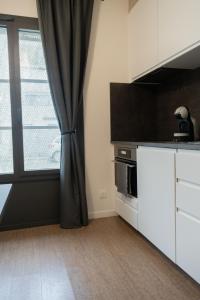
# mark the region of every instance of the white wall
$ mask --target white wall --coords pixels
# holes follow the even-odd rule
[[[109,86],[110,82],[128,82],[127,73],[127,27],[128,1],[124,0],[105,0],[104,2],[96,0],[94,10],[92,31],[85,87],[85,129],[86,169],[87,191],[88,202],[90,215],[95,217],[100,216],[109,215],[113,213],[114,209],[114,172],[112,160],[113,160],[113,147],[110,143],[110,94]],[[106,197],[100,198],[101,191],[106,193]]]
[[[109,86],[110,82],[128,82],[127,49],[127,28],[128,0],[106,0],[103,2],[99,0],[95,1],[91,39],[86,76],[85,91],[85,125],[86,175],[87,193],[89,212],[90,216],[95,217],[112,215],[114,211],[114,173],[112,160],[113,158],[113,147],[110,143],[110,111]],[[0,13],[27,16],[33,17],[37,16],[35,0],[0,0]],[[102,199],[99,195],[103,192]]]
[[[129,0],[129,10],[131,10],[131,8],[135,5],[138,0]]]
[[[0,13],[3,14],[7,14],[32,17],[37,17],[36,0],[0,0]]]

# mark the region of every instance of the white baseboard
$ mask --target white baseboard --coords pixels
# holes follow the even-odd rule
[[[115,210],[102,210],[98,211],[90,212],[88,213],[89,219],[105,218],[108,217],[117,216],[117,214]]]

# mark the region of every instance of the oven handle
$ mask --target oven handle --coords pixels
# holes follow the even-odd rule
[[[128,178],[127,183],[127,188],[128,194],[133,196],[133,193],[131,183],[131,179],[132,179],[131,175],[131,171],[128,170],[131,169],[136,168],[136,165],[129,165],[128,163],[127,168],[127,174]]]
[[[136,168],[136,165],[132,165],[128,164],[126,165],[131,168]]]
[[[112,160],[113,163],[120,164],[126,164],[127,167],[134,168],[136,167],[136,163],[135,160],[133,164],[128,164],[128,163],[115,160]]]
[[[131,183],[131,172],[128,170],[131,169],[136,168],[136,161],[135,164],[133,164],[127,163],[123,161],[113,160],[112,162],[118,165],[122,164],[126,166],[127,172],[127,180],[126,195],[134,196],[133,195],[133,193]],[[116,176],[116,172],[115,174],[115,184],[118,188],[118,182],[116,181],[117,177]]]

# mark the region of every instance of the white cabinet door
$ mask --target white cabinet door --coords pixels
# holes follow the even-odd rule
[[[139,147],[137,153],[138,199],[139,212],[138,213],[138,230],[148,239],[173,261],[175,261],[175,150],[167,149],[162,149],[146,147]]]
[[[172,56],[177,54],[188,47],[192,45],[200,40],[200,0],[158,0],[158,44],[159,62],[168,59]]]
[[[194,279],[200,283],[200,239],[199,235],[200,231],[200,220],[178,209],[176,220],[176,263]]]
[[[158,26],[157,21],[158,21],[157,12],[157,0],[139,0],[134,6],[130,12],[128,18],[128,39],[129,43],[128,48],[128,54],[129,58],[128,62],[129,68],[129,74],[130,82],[135,77],[151,68],[157,64],[158,58],[158,54],[157,31]]]

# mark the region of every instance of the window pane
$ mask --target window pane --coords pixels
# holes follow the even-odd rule
[[[0,77],[1,79],[5,79],[9,80],[9,72],[8,55],[8,46],[7,33],[7,29],[3,27],[0,27],[0,64],[1,68],[0,73]]]
[[[24,154],[25,165],[28,170],[37,170],[42,168],[43,169],[58,169],[60,160],[60,134],[59,129],[40,129],[39,127],[35,127],[35,128],[31,126],[24,129],[24,150],[25,156]]]
[[[13,158],[12,139],[12,131],[9,127],[8,129],[1,129],[0,132],[0,174],[8,174],[13,173]]]
[[[11,112],[10,95],[10,83],[8,82],[2,82],[1,78],[0,81],[0,126],[3,127],[10,127],[11,129]],[[1,65],[0,67],[0,75],[1,73]]]
[[[48,126],[53,125],[58,128],[58,124],[53,105],[52,106],[52,101],[51,97],[48,83],[38,83],[22,82],[21,85],[22,104],[23,110],[23,125]]]
[[[29,31],[19,30],[20,59],[21,87],[22,109],[23,133],[24,161],[24,167],[26,171],[35,170],[39,170],[58,169],[60,165],[60,133],[57,120],[54,109],[48,83],[40,34],[38,31]]]
[[[40,79],[47,80],[47,75],[45,62],[44,57],[43,50],[41,42],[41,37],[39,32],[31,31],[21,31],[19,32],[20,44],[20,68],[21,78],[26,79]]]
[[[0,174],[8,174],[13,173],[13,158],[12,135],[12,129],[11,114],[10,91],[9,71],[8,48],[7,33],[7,29],[3,27],[0,27]]]

